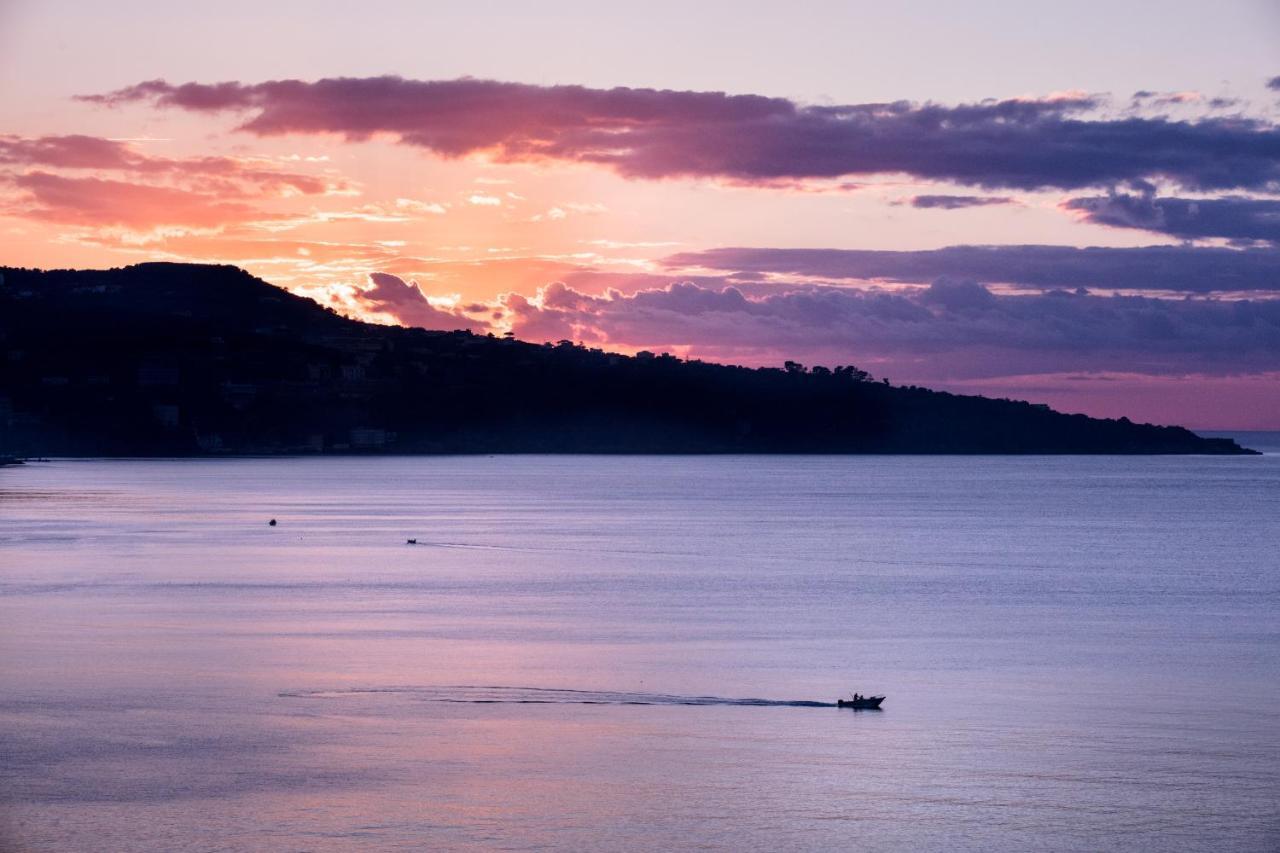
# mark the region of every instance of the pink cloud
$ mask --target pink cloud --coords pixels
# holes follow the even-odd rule
[[[34,138],[27,138],[4,134],[0,139],[0,164],[78,169],[132,169],[142,160],[123,143],[98,137],[79,135],[49,136]]]
[[[346,182],[329,176],[318,176],[273,168],[256,160],[219,156],[206,156],[190,158],[169,158],[146,154],[123,142],[85,135],[30,137],[0,135],[0,166],[23,168],[29,167],[74,170],[114,171],[136,176],[166,177],[184,181],[218,181],[217,186],[223,194],[274,194],[285,192],[313,195],[349,188]]]
[[[277,217],[240,202],[220,200],[217,196],[170,187],[155,186],[91,177],[72,178],[36,171],[14,177],[10,180],[21,192],[16,205],[9,213],[57,223],[90,226],[115,226],[143,230],[166,226],[201,228],[217,228],[227,224],[269,220]]]
[[[396,318],[402,325],[437,330],[458,330],[483,331],[486,327],[473,321],[462,314],[446,311],[431,304],[414,281],[408,282],[396,275],[383,272],[372,272],[368,277],[372,286],[356,294],[357,302],[367,311],[389,315]]]
[[[27,137],[0,134],[0,186],[7,184],[18,192],[5,200],[7,215],[85,226],[106,226],[145,230],[163,226],[214,228],[255,221],[279,220],[284,217],[257,210],[250,201],[295,195],[320,195],[349,188],[346,181],[327,175],[314,175],[278,169],[260,160],[218,156],[171,158],[143,153],[123,142],[85,135]]]

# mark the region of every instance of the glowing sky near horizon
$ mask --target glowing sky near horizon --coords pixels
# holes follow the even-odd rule
[[[1043,401],[1069,411],[1218,428],[1280,428],[1280,81],[1280,12],[1270,3],[1165,3],[1158,18],[1141,4],[1087,3],[1009,13],[1007,4],[798,4],[648,4],[643,11],[602,10],[599,4],[237,3],[208,4],[0,2],[0,265],[99,268],[156,259],[228,263],[364,319],[580,342],[628,352],[644,348],[747,364],[854,363],[895,381]]]

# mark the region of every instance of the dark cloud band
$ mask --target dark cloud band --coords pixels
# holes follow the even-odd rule
[[[931,195],[919,195],[910,199],[911,206],[918,209],[937,209],[950,210],[989,206],[1007,205],[1016,203],[1012,198],[1000,196]]]
[[[1257,291],[1280,292],[1280,250],[1179,246],[1122,248],[1039,245],[1010,245],[1002,246],[960,246],[915,251],[760,248],[724,248],[676,254],[663,260],[670,270],[709,269],[748,277],[769,274],[832,280],[876,280],[924,285],[944,275],[1042,289],[1089,287],[1125,291],[1179,291],[1193,293]]]
[[[1113,227],[1139,229],[1185,239],[1220,238],[1236,241],[1261,241],[1280,245],[1280,200],[1231,197],[1209,199],[1159,198],[1138,194],[1112,193],[1106,196],[1070,199],[1065,205],[1067,209],[1080,212],[1086,221]]]

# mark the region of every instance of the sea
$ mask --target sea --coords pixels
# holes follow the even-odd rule
[[[502,456],[39,461],[0,470],[0,851],[384,851],[459,850],[1277,851],[1280,839],[1280,434],[1241,436],[1266,454],[1246,457]],[[878,712],[833,707],[853,692],[887,697]]]

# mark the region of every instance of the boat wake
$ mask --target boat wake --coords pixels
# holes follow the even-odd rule
[[[277,694],[285,698],[314,699],[346,699],[389,695],[424,702],[472,704],[566,704],[589,705],[801,707],[834,708],[837,703],[805,700],[786,700],[628,692],[596,691],[525,687],[460,685],[456,686],[404,686],[287,691]]]

